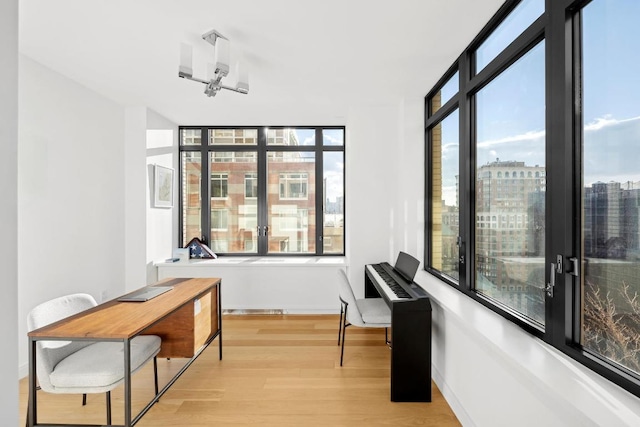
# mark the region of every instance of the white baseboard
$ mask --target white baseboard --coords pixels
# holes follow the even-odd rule
[[[462,425],[466,427],[475,427],[475,424],[462,405],[459,401],[453,390],[445,383],[443,377],[437,368],[432,364],[432,379],[438,387],[443,396]]]

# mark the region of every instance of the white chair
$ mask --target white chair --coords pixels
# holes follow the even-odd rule
[[[356,299],[346,274],[343,270],[339,270],[338,274],[339,288],[339,298],[341,302],[340,323],[338,338],[338,345],[342,344],[340,362],[340,366],[343,366],[344,344],[346,333],[346,327],[352,325],[367,328],[385,328],[385,341],[389,344],[387,330],[391,325],[391,313],[389,308],[382,298],[372,298]]]
[[[110,392],[124,380],[124,369],[123,342],[72,341],[37,341],[36,346],[36,374],[41,390],[51,393],[82,393],[84,406],[87,393],[106,393],[107,424],[111,424],[111,399]],[[28,326],[29,332],[96,306],[96,301],[91,295],[78,293],[57,298],[43,303],[34,308],[28,315]],[[142,335],[130,340],[131,372],[136,371],[152,358],[154,362],[155,392],[158,393],[157,365],[156,356],[160,352],[161,338],[154,335]]]

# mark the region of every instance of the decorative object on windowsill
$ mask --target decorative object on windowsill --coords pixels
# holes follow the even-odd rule
[[[169,168],[158,165],[154,165],[154,202],[153,206],[157,208],[171,208],[173,205],[173,181],[174,169]]]
[[[187,246],[187,248],[178,248],[173,250],[173,259],[177,258],[179,263],[180,262],[187,262],[190,258],[190,250]]]
[[[202,35],[203,39],[214,46],[214,64],[208,64],[208,74],[207,79],[201,79],[193,76],[192,54],[193,56],[192,46],[185,43],[181,43],[179,72],[179,77],[202,83],[206,85],[204,93],[209,97],[213,97],[222,89],[233,91],[244,94],[248,94],[249,90],[248,73],[240,67],[240,63],[236,63],[236,77],[237,81],[235,86],[227,86],[222,84],[221,80],[229,74],[229,40],[216,30],[212,30]]]
[[[217,255],[203,242],[197,237],[191,240],[186,246],[189,250],[189,257],[192,259],[216,259]]]

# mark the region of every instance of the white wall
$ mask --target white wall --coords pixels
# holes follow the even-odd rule
[[[18,372],[16,368],[18,361],[18,349],[14,347],[18,339],[17,315],[18,299],[17,237],[17,184],[18,176],[17,161],[18,137],[18,0],[8,0],[0,2],[0,57],[2,64],[0,68],[0,201],[0,233],[2,245],[0,245],[0,283],[3,293],[0,303],[0,321],[3,341],[6,343],[0,365],[0,377],[2,381],[0,388],[0,426],[15,426],[18,422]]]
[[[21,55],[19,86],[18,235],[18,274],[19,278],[18,305],[18,343],[21,367],[26,374],[26,315],[38,303],[67,293],[80,292],[90,293],[100,302],[104,292],[108,297],[124,293],[124,193],[125,184],[124,108]]]
[[[127,292],[157,281],[157,273],[152,262],[172,257],[173,247],[177,247],[178,209],[178,162],[178,126],[155,112],[144,107],[125,107],[125,114],[125,206],[125,285]],[[155,208],[153,202],[154,164],[174,169],[174,208]]]
[[[393,228],[396,214],[393,202],[398,184],[397,179],[397,154],[400,146],[398,106],[379,106],[357,106],[350,109],[346,125],[346,161],[345,170],[346,176],[345,205],[347,252],[350,279],[357,297],[364,297],[364,265],[393,260]]]
[[[125,229],[123,246],[124,254],[125,271],[124,275],[125,291],[130,291],[146,285],[146,219],[145,179],[146,175],[145,164],[147,107],[125,107],[125,137],[124,144],[125,150],[123,160],[125,177],[123,191],[125,198]]]
[[[151,110],[147,110],[145,163],[146,167],[145,195],[146,217],[146,257],[145,262],[147,283],[154,283],[157,279],[157,271],[153,264],[156,261],[172,257],[174,248],[180,246],[178,240],[179,173],[178,156],[178,126],[160,115]],[[157,208],[153,206],[153,168],[155,164],[174,169],[174,189],[173,208]]]

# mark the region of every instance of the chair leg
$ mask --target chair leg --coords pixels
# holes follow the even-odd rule
[[[106,403],[107,421],[107,425],[111,425],[111,395],[110,391],[107,391],[106,394]]]
[[[158,393],[158,388],[159,390],[158,383],[158,379],[157,362],[157,358],[155,355],[153,359],[154,369],[154,376],[155,394],[157,397]]]
[[[340,365],[342,368],[343,364],[344,347],[346,335],[346,323],[348,306],[344,306],[344,315],[342,325],[342,339],[341,354]]]
[[[341,341],[342,322],[343,312],[344,306],[341,301],[340,310],[339,328],[338,339],[338,343],[336,344],[340,345]]]
[[[82,406],[86,406],[86,400],[87,398],[86,393],[84,393],[82,399]]]
[[[157,396],[159,387],[158,386],[158,375],[157,362],[157,358],[155,355],[153,359],[154,369],[154,379],[155,393]]]

